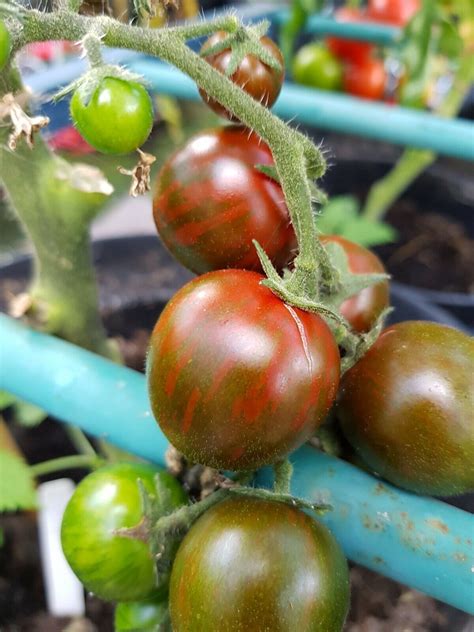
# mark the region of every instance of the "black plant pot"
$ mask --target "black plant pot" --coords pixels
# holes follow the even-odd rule
[[[400,199],[414,203],[421,213],[428,211],[435,211],[463,226],[468,237],[474,238],[474,215],[472,211],[474,202],[474,185],[467,175],[459,174],[447,169],[435,166],[417,179]],[[387,173],[393,164],[369,159],[362,160],[355,155],[356,148],[354,147],[353,156],[341,158],[341,152],[337,151],[338,157],[337,162],[324,177],[324,186],[330,195],[336,195],[353,193],[361,197],[365,196],[371,184]],[[433,304],[447,310],[462,321],[470,329],[474,329],[474,294],[428,289],[414,285],[402,284],[406,289],[405,296],[411,295],[411,301],[415,302],[419,300]]]

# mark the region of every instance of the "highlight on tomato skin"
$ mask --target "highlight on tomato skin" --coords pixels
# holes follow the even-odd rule
[[[422,321],[408,321],[386,328],[367,354],[343,377],[337,411],[342,430],[359,455],[372,470],[395,485],[419,494],[450,496],[474,491],[474,343],[472,336],[446,326]]]
[[[283,83],[285,73],[283,56],[280,50],[273,40],[264,35],[260,40],[261,44],[267,51],[281,66],[280,71],[267,65],[254,55],[246,55],[230,78],[234,83],[267,108],[271,108],[279,96]],[[219,31],[206,40],[200,51],[206,61],[217,70],[224,74],[230,63],[232,54],[230,49],[211,55],[204,55],[205,52],[228,37],[227,32]],[[232,121],[239,120],[224,107],[200,88],[199,92],[204,102],[217,114]]]
[[[375,324],[377,319],[390,304],[389,287],[389,281],[383,281],[375,285],[362,290],[342,303],[340,310],[341,314],[350,324],[357,333],[367,333]],[[323,244],[336,243],[343,248],[348,259],[350,271],[357,274],[386,273],[386,269],[378,257],[368,249],[339,235],[321,235],[320,240]]]
[[[162,430],[173,445],[191,461],[219,469],[238,470],[254,469],[282,458],[308,440],[325,418],[335,398],[339,382],[340,358],[336,341],[322,317],[288,306],[260,283],[264,277],[257,273],[240,270],[224,270],[206,274],[191,281],[178,292],[168,304],[159,319],[151,336],[147,367],[148,388],[152,410]]]
[[[256,165],[274,166],[271,150],[257,135],[242,127],[236,125],[212,129],[198,133],[168,159],[158,175],[153,203],[153,216],[158,233],[166,246],[178,261],[195,273],[201,274],[209,271],[227,268],[241,268],[260,271],[261,267],[253,241],[257,240],[278,269],[282,269],[293,259],[297,242],[280,185],[257,169]]]
[[[220,503],[208,510],[192,527],[181,543],[173,565],[170,586],[170,612],[173,632],[308,632],[342,632],[349,605],[349,580],[347,563],[339,546],[326,527],[303,512],[288,505],[249,497],[238,497]]]

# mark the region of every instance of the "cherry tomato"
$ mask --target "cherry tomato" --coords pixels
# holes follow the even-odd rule
[[[247,497],[226,500],[209,509],[192,527],[182,542],[174,561],[170,585],[170,614],[174,632],[341,632],[349,605],[349,587],[347,563],[336,541],[326,527],[299,510],[284,504]]]
[[[256,100],[269,108],[274,104],[280,93],[284,77],[284,59],[277,45],[270,38],[263,36],[260,41],[263,46],[274,59],[278,61],[281,67],[280,71],[267,65],[258,58],[252,55],[245,56],[234,73],[230,76],[231,80]],[[203,57],[207,62],[219,71],[224,74],[231,60],[231,50],[227,49],[221,52]],[[204,90],[200,89],[201,96],[207,105],[219,115],[232,120],[236,120],[234,116],[215,100],[209,97]],[[201,49],[201,54],[213,46],[221,42],[228,37],[228,33],[220,31],[211,36],[204,44]]]
[[[10,57],[11,47],[11,39],[10,34],[3,20],[0,20],[0,70],[3,70],[7,63]]]
[[[366,288],[348,299],[342,304],[340,309],[341,313],[358,333],[370,331],[378,317],[389,305],[389,283],[385,281],[376,285]],[[369,250],[340,236],[334,235],[321,236],[322,244],[336,243],[342,246],[348,258],[350,271],[356,274],[386,273],[384,266],[378,257]]]
[[[339,60],[328,50],[322,46],[316,43],[311,43],[302,47],[297,53],[293,62],[293,75],[294,79],[297,83],[324,90],[339,90],[342,85],[343,67]]]
[[[304,443],[322,422],[335,398],[339,380],[339,354],[335,340],[323,319],[318,316],[287,305],[261,284],[263,277],[257,273],[239,270],[225,270],[213,272],[193,280],[178,292],[164,310],[152,334],[147,368],[149,393],[153,412],[165,435],[190,461],[221,469],[238,470],[253,469],[281,458]]]
[[[330,51],[337,57],[346,61],[359,62],[369,57],[374,50],[374,46],[370,43],[362,41],[345,39],[345,38],[331,36],[326,38],[326,44]],[[365,16],[363,12],[358,8],[344,7],[335,12],[336,21],[343,22],[359,22],[364,20]]]
[[[153,110],[151,100],[145,88],[140,84],[111,77],[106,77],[98,86],[87,105],[83,103],[77,90],[73,95],[70,104],[71,118],[79,131],[88,143],[101,152],[108,154],[125,154],[135,150],[146,141],[151,131],[153,122]]]
[[[297,244],[281,187],[273,180],[257,170],[256,165],[273,165],[273,159],[269,148],[258,136],[239,126],[229,126],[200,133],[192,138],[165,163],[159,175],[153,206],[155,224],[162,239],[174,256],[185,266],[197,273],[230,267],[260,270],[260,263],[252,240],[257,239],[277,267],[282,268],[291,260]]]
[[[421,8],[421,0],[368,0],[367,15],[370,20],[401,27],[405,26],[411,19]]]
[[[474,490],[474,384],[472,378],[474,371],[474,339],[459,331],[434,323],[414,321],[397,324],[386,329],[368,352],[344,377],[338,413],[344,433],[366,463],[376,472],[394,484],[418,493],[436,495],[453,495]]]
[[[103,467],[87,476],[77,487],[66,508],[61,526],[61,541],[65,556],[72,569],[87,589],[102,599],[114,601],[133,601],[146,598],[166,587],[157,584],[154,561],[145,541],[120,536],[115,533],[117,529],[133,527],[139,524],[142,517],[141,499],[137,482],[139,478],[149,493],[156,494],[154,477],[158,476],[162,484],[169,490],[170,510],[178,507],[186,502],[186,497],[179,484],[171,475],[146,464],[119,463]]]
[[[371,100],[379,100],[383,98],[386,84],[386,73],[383,61],[375,58],[369,58],[356,64],[352,63],[345,65],[343,83],[345,92],[355,96]]]
[[[160,629],[160,625],[165,622],[168,614],[168,606],[166,601],[152,599],[147,601],[122,603],[118,604],[115,609],[114,622],[115,632],[156,632]]]

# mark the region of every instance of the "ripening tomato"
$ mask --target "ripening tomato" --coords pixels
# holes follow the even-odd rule
[[[229,126],[200,133],[191,139],[166,162],[159,175],[153,204],[153,214],[157,229],[166,246],[180,262],[196,274],[229,267],[260,270],[261,266],[252,240],[257,239],[277,268],[283,268],[292,258],[297,244],[281,187],[274,180],[258,171],[255,165],[274,165],[270,148],[258,136],[239,126]]]
[[[368,332],[374,325],[378,317],[389,305],[389,285],[387,280],[373,286],[366,288],[344,301],[340,309],[341,313],[358,333]],[[355,274],[387,273],[384,266],[378,257],[369,250],[338,235],[325,235],[320,237],[322,244],[337,243],[343,248],[347,256],[350,270]]]
[[[274,104],[280,93],[284,77],[284,60],[281,52],[276,44],[269,37],[263,36],[260,41],[265,50],[281,65],[281,70],[270,67],[254,55],[246,55],[235,71],[229,78],[257,101],[269,108]],[[205,60],[217,70],[224,74],[231,60],[231,50],[227,49],[215,54],[204,56]],[[232,120],[237,119],[214,99],[210,98],[203,89],[199,89],[200,94],[206,104],[219,115]],[[201,48],[201,56],[207,50],[219,43],[229,36],[227,32],[219,31],[210,37]]]
[[[181,544],[173,565],[170,586],[170,612],[173,632],[341,632],[349,604],[349,584],[347,564],[342,552],[334,538],[326,527],[298,509],[284,504],[247,497],[237,497],[217,504],[205,513],[192,527]]]
[[[260,283],[264,277],[257,273],[240,270],[223,270],[209,273],[191,281],[178,292],[165,308],[152,333],[147,365],[148,386],[153,413],[161,428],[172,444],[192,462],[220,469],[238,470],[253,469],[283,457],[311,437],[326,415],[334,400],[339,381],[339,354],[336,342],[329,328],[321,317],[287,305]]]
[[[372,100],[379,100],[383,98],[385,91],[387,77],[383,61],[375,58],[367,58],[366,60],[356,63],[349,63],[345,66],[343,80],[344,91],[352,95],[362,98]]]
[[[6,26],[3,20],[0,20],[0,72],[5,67],[10,57],[11,47],[11,37],[9,31]]]
[[[368,0],[367,15],[370,20],[401,27],[405,26],[411,19],[421,8],[421,0]]]
[[[357,62],[364,60],[370,56],[374,49],[373,44],[363,41],[345,39],[340,37],[331,36],[326,38],[326,44],[330,51],[337,57],[346,61]],[[351,7],[344,7],[335,12],[336,21],[343,22],[359,22],[364,20],[365,14],[359,8]]]
[[[317,43],[311,43],[300,48],[294,58],[292,70],[295,82],[315,88],[326,90],[340,90],[342,83],[343,67],[341,63],[329,50]]]
[[[343,432],[365,462],[376,472],[394,484],[417,493],[436,495],[451,495],[474,491],[474,338],[454,329],[430,322],[414,321],[394,325],[386,329],[368,352],[344,377],[338,411]]]
[[[78,90],[73,94],[70,105],[71,117],[76,127],[87,142],[96,149],[107,154],[125,154],[135,150],[146,141],[151,131],[153,123],[153,109],[151,100],[145,88],[140,84],[112,77],[105,77],[96,89],[87,105],[82,101]]]
[[[157,580],[154,560],[147,543],[141,540],[121,536],[116,533],[116,529],[136,527],[142,518],[142,505],[137,480],[141,480],[147,492],[156,495],[154,478],[158,476],[162,485],[166,486],[170,511],[186,503],[186,497],[178,482],[168,473],[146,464],[134,463],[117,463],[102,468],[90,474],[78,485],[65,510],[61,528],[61,543],[66,558],[72,569],[88,591],[107,601],[133,601],[148,598],[157,591],[166,589],[164,579],[160,585]]]

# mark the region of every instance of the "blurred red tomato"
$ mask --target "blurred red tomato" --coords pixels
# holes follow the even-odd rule
[[[352,95],[371,100],[379,100],[383,98],[385,90],[386,80],[386,73],[383,61],[373,58],[368,58],[358,63],[351,63],[347,64],[344,70],[343,85],[344,91]]]
[[[421,8],[421,0],[369,0],[367,10],[367,17],[371,20],[402,27],[406,25],[411,19]]]
[[[74,126],[70,125],[55,132],[53,134],[49,139],[48,143],[51,148],[58,151],[66,151],[73,154],[78,155],[90,154],[95,152],[95,149],[90,146],[82,137]]]
[[[367,42],[345,39],[338,37],[326,37],[326,43],[331,52],[336,56],[347,61],[359,61],[368,58],[374,49],[373,45]],[[359,22],[364,20],[365,15],[361,10],[356,8],[345,7],[335,12],[336,19],[341,22]]]

